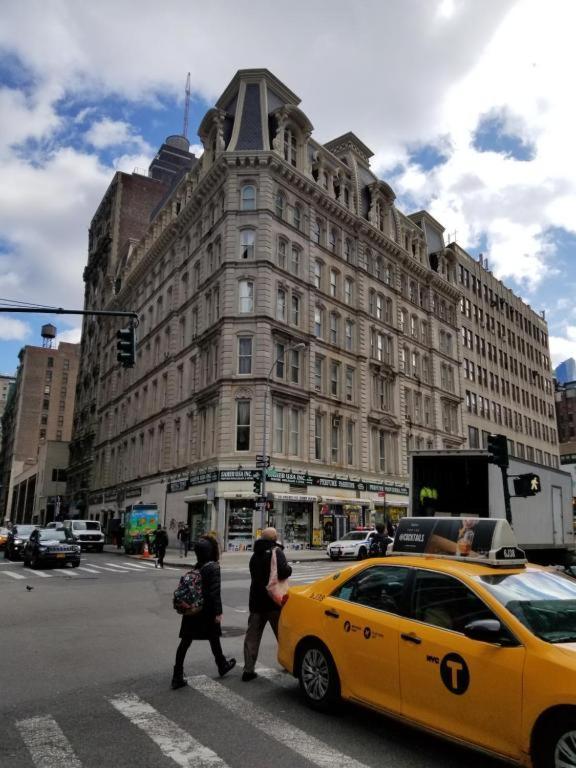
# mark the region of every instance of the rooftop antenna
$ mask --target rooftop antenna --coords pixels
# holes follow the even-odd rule
[[[190,71],[187,76],[185,91],[184,117],[183,128],[183,137],[188,138],[189,109],[190,101]]]

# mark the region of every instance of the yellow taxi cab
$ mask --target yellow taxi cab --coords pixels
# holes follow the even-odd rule
[[[5,549],[7,541],[9,535],[9,531],[8,529],[4,527],[0,527],[0,550],[1,550]]]
[[[576,580],[528,563],[505,519],[406,518],[401,521],[388,557],[365,561],[335,573],[312,584],[290,588],[280,619],[278,660],[283,667],[299,679],[301,692],[312,707],[328,710],[344,699],[372,708],[432,732],[518,764],[538,768],[576,768]]]

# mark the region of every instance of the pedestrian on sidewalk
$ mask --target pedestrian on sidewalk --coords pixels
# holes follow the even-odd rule
[[[185,558],[188,556],[188,552],[190,545],[190,530],[187,524],[180,523],[177,535],[179,542],[179,552],[180,556]]]
[[[263,633],[268,622],[278,639],[278,625],[281,607],[270,598],[266,589],[270,579],[272,551],[276,549],[278,580],[284,580],[290,577],[293,569],[288,564],[281,545],[277,540],[277,532],[275,528],[270,527],[263,529],[261,537],[255,542],[254,551],[249,564],[251,579],[249,599],[249,612],[248,625],[244,642],[244,668],[241,681],[247,682],[256,678],[255,666]]]
[[[166,530],[160,525],[158,525],[154,540],[156,558],[155,567],[159,567],[164,568],[164,560],[166,551],[169,541]]]
[[[171,688],[176,689],[188,685],[183,673],[183,667],[186,654],[193,640],[208,640],[221,678],[237,664],[234,658],[226,659],[221,646],[221,625],[222,615],[221,580],[218,545],[214,540],[202,537],[193,545],[197,561],[193,569],[199,570],[201,574],[203,605],[201,612],[193,615],[183,615],[179,636],[181,640],[177,650]]]

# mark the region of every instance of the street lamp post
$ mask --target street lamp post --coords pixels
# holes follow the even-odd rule
[[[262,461],[261,478],[261,497],[266,501],[267,459],[267,409],[268,395],[272,373],[278,362],[284,358],[287,352],[306,348],[309,345],[305,342],[297,342],[287,345],[274,361],[270,369],[267,379],[264,398],[263,435]],[[260,505],[260,516],[259,514],[260,523],[259,527],[262,528],[264,524],[265,502]]]

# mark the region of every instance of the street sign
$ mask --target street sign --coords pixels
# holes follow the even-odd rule
[[[270,467],[270,455],[263,456],[265,455],[257,454],[256,457],[256,468],[266,468]]]

